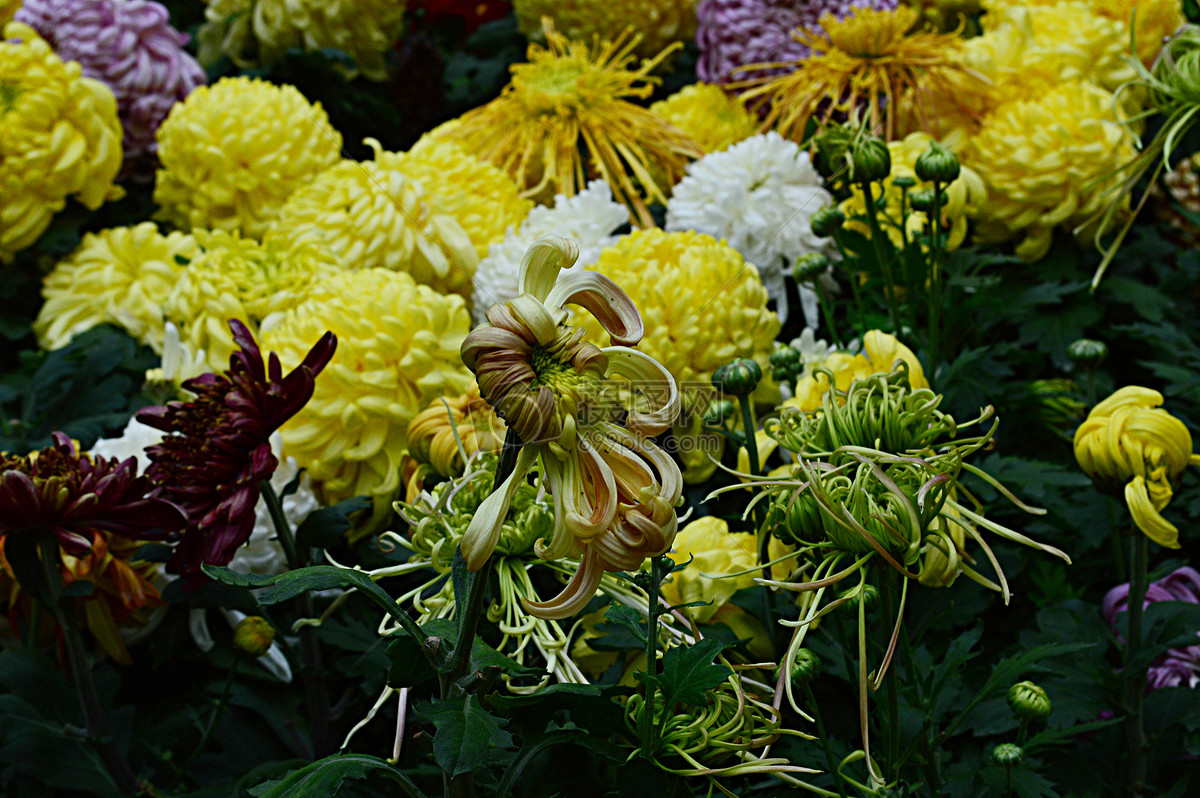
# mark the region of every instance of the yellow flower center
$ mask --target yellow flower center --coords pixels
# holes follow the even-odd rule
[[[547,386],[560,396],[568,393],[579,394],[584,387],[598,387],[598,381],[594,376],[577,372],[571,364],[565,363],[551,350],[541,347],[534,347],[531,358],[531,366],[536,374],[531,387]]]

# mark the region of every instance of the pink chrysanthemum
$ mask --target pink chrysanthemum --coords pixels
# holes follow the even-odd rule
[[[894,9],[897,0],[702,0],[697,7],[698,25],[696,39],[700,52],[696,71],[702,82],[723,83],[789,72],[787,67],[751,70],[739,69],[752,64],[794,61],[808,57],[809,49],[794,39],[791,34],[799,27],[817,27],[821,16],[829,11],[842,20],[852,8]]]
[[[102,81],[110,87],[116,97],[124,132],[125,157],[130,160],[155,152],[155,131],[175,103],[185,98],[192,89],[205,83],[205,73],[196,60],[182,49],[188,37],[171,27],[167,9],[153,0],[26,0],[15,19],[31,26],[50,43],[62,59],[78,61],[82,66],[84,75]]]

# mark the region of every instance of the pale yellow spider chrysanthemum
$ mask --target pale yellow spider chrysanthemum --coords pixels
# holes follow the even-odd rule
[[[888,140],[894,137],[894,114],[887,113],[907,91],[938,92],[955,86],[954,100],[967,106],[975,93],[986,92],[986,83],[970,74],[960,60],[962,41],[956,34],[917,30],[919,12],[905,5],[892,10],[855,9],[842,21],[829,12],[821,16],[819,27],[798,30],[794,35],[812,51],[808,58],[784,64],[770,64],[793,69],[785,74],[748,81],[741,86],[749,88],[741,96],[752,107],[768,107],[765,123],[796,142],[802,140],[810,118],[822,122],[866,105],[866,117],[873,129],[882,130]],[[921,104],[915,104],[920,122],[926,125]]]
[[[277,352],[286,368],[299,362],[308,350],[313,330],[332,330],[338,339],[338,351],[320,376],[310,402],[281,429],[285,452],[309,471],[319,498],[326,504],[363,494],[374,498],[373,527],[385,523],[402,488],[400,473],[401,459],[408,451],[407,432],[410,423],[435,397],[464,393],[473,378],[460,359],[459,349],[470,328],[470,316],[461,295],[444,295],[416,283],[409,274],[381,268],[338,273],[311,290],[305,302],[274,318],[262,329],[262,349]]]
[[[634,52],[644,57],[650,57],[666,46],[689,40],[694,36],[697,22],[695,9],[698,0],[586,0],[514,0],[513,4],[520,31],[532,39],[542,40],[544,16],[551,18],[555,26],[571,39],[589,40],[594,36],[609,40],[616,39],[630,26],[642,37]]]
[[[71,255],[59,262],[44,280],[42,291],[45,301],[33,326],[41,347],[53,350],[65,345],[76,335],[99,324],[110,323],[124,328],[132,337],[162,353],[164,340],[164,305],[190,260],[197,252],[196,240],[190,235],[178,232],[161,235],[153,222],[144,222],[135,226],[114,228],[84,235],[80,245]]]
[[[339,162],[343,137],[333,128],[319,103],[310,104],[294,86],[277,86],[258,79],[235,77],[197,88],[181,103],[175,105],[157,132],[158,152],[162,165],[157,174],[153,200],[161,206],[158,217],[186,231],[194,228],[238,230],[247,235],[261,236],[270,228],[287,197],[321,171]]]
[[[54,214],[62,209],[70,196],[93,211],[106,201],[120,198],[124,192],[113,182],[123,162],[122,130],[113,93],[103,83],[83,76],[78,62],[63,62],[33,29],[21,23],[10,22],[0,35],[0,264],[11,260],[15,253],[32,245],[49,225]]]
[[[654,226],[645,199],[666,203],[664,191],[653,176],[661,174],[671,185],[683,176],[687,162],[704,154],[692,139],[651,112],[625,99],[649,97],[656,79],[649,74],[674,48],[669,48],[633,69],[635,38],[624,34],[611,41],[593,40],[592,44],[568,40],[547,21],[545,31],[547,46],[529,45],[527,62],[511,66],[512,79],[499,98],[468,113],[438,131],[440,136],[462,142],[469,151],[507,171],[531,198],[548,201],[557,193],[572,196],[584,188],[590,176],[600,176],[612,187],[615,198],[630,207],[641,227]]]

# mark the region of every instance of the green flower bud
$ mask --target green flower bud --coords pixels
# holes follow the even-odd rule
[[[856,182],[880,181],[886,178],[891,172],[891,158],[886,142],[876,138],[872,138],[864,140],[851,156],[851,177]]]
[[[822,670],[822,664],[820,658],[814,652],[807,648],[800,648],[797,652],[795,658],[791,664],[791,679],[794,686],[802,686],[810,683],[818,677]]]
[[[993,761],[997,764],[1008,767],[1015,766],[1021,762],[1023,755],[1023,750],[1017,745],[1010,743],[1003,743],[994,748],[992,754]]]
[[[803,356],[798,350],[789,345],[784,345],[777,348],[770,356],[769,361],[773,367],[786,369],[790,371],[797,372],[803,367]]]
[[[722,399],[713,402],[706,413],[703,420],[705,425],[714,427],[722,425],[726,420],[734,415],[735,411],[734,403],[730,400],[726,399]]]
[[[953,152],[934,140],[926,151],[916,159],[914,167],[917,177],[924,181],[935,182],[948,185],[959,177],[961,169],[959,161]]]
[[[1100,341],[1089,339],[1078,339],[1069,345],[1067,352],[1069,359],[1074,363],[1088,369],[1093,369],[1097,367],[1107,358],[1108,348],[1106,344]]]
[[[910,204],[913,210],[925,213],[932,213],[939,204],[944,206],[948,201],[948,196],[943,192],[939,195],[930,189],[923,189],[911,192],[908,196]]]
[[[892,182],[895,187],[901,189],[911,189],[916,185],[917,181],[912,177],[905,175],[901,175],[893,178]]]
[[[234,629],[233,642],[235,649],[251,658],[258,658],[264,655],[273,643],[276,634],[275,630],[267,620],[259,616],[248,616],[240,621]]]
[[[808,253],[798,257],[793,268],[794,278],[800,283],[814,281],[827,271],[831,261],[827,255],[820,253]]]
[[[762,370],[758,363],[751,359],[745,358],[738,358],[716,369],[712,377],[712,383],[717,390],[724,394],[739,397],[749,396],[755,389],[762,378]]]
[[[1023,681],[1012,685],[1007,694],[1007,700],[1016,718],[1025,721],[1043,721],[1050,715],[1052,707],[1050,699],[1044,689],[1030,681]]]
[[[831,237],[842,227],[846,218],[843,212],[835,205],[830,205],[817,210],[811,218],[811,228],[815,236],[823,238]]]
[[[879,596],[879,591],[877,587],[869,583],[862,586],[862,590],[861,594],[850,601],[846,606],[857,608],[857,601],[863,601],[868,609],[873,607],[878,604]],[[858,585],[843,592],[840,597],[844,597],[858,591]]]

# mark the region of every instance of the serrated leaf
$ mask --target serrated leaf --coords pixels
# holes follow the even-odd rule
[[[449,699],[436,699],[429,704],[415,706],[416,712],[431,721],[435,727],[433,746],[435,760],[442,769],[454,776],[475,771],[487,765],[493,752],[512,747],[512,736],[501,728],[508,722],[489,713],[473,693]]]
[[[314,798],[318,796],[330,798],[337,795],[346,780],[356,780],[365,778],[373,773],[379,773],[406,787],[408,795],[420,795],[414,784],[398,769],[384,760],[364,754],[350,754],[340,753],[314,762],[290,773],[282,779],[265,782],[247,791],[257,798]]]
[[[625,605],[614,602],[605,611],[605,621],[596,625],[597,637],[588,640],[588,646],[597,651],[636,649],[645,648],[647,640],[647,619],[638,611]]]
[[[636,672],[635,676],[645,683],[656,685],[663,693],[667,708],[679,703],[702,707],[708,703],[707,693],[725,681],[733,673],[728,667],[713,663],[715,656],[726,648],[725,644],[711,638],[705,638],[691,646],[678,646],[667,651],[663,657],[663,669],[661,674],[652,675]]]

